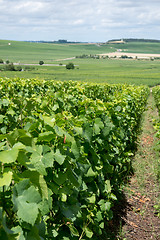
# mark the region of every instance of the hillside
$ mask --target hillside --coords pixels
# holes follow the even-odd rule
[[[151,41],[145,42],[138,40],[132,41],[124,39],[124,44],[115,43],[97,44],[89,44],[85,43],[77,44],[62,44],[48,43],[26,42],[18,41],[0,40],[0,58],[6,61],[8,58],[11,62],[30,63],[36,63],[42,60],[46,63],[52,63],[56,60],[61,59],[73,57],[85,54],[90,55],[107,53],[116,51],[120,48],[123,52],[140,53],[146,53],[155,54],[160,53],[160,42]]]

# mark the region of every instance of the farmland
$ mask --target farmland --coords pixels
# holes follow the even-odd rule
[[[78,58],[70,60],[62,60],[64,59],[84,55],[82,54],[90,55],[114,52],[120,48],[125,51],[126,47],[128,52],[139,53],[150,53],[154,54],[159,53],[160,43],[129,43],[120,45],[116,44],[108,44],[100,46],[95,44],[68,45],[62,44],[52,44],[20,42],[12,42],[9,46],[7,41],[0,41],[0,49],[1,57],[5,62],[8,58],[11,62],[15,62],[21,64],[26,63],[31,64],[38,64],[41,59],[45,63],[66,64],[70,61],[77,65],[73,71],[67,71],[64,66],[35,66],[31,71],[27,70],[22,72],[18,72],[0,71],[0,77],[5,77],[34,78],[48,80],[58,80],[62,81],[69,80],[87,82],[107,83],[111,84],[118,83],[129,83],[139,85],[144,84],[149,86],[153,86],[159,84],[160,64],[159,60],[136,60],[106,59],[98,59],[86,58],[82,59]]]

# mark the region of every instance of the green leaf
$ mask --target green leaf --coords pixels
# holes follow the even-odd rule
[[[105,183],[105,189],[107,193],[111,193],[111,189],[110,180],[106,180]]]
[[[83,130],[81,127],[74,127],[75,132],[81,136],[82,136]]]
[[[99,134],[101,130],[104,126],[104,125],[100,118],[96,118],[95,121],[93,128],[95,133],[95,134]]]
[[[42,160],[43,159],[43,155],[41,155],[38,151],[36,152],[37,151],[33,152],[30,158],[30,163],[32,163],[28,165],[28,167],[29,169],[34,171],[35,169],[42,175],[47,175],[47,173],[45,169],[45,167]]]
[[[64,136],[66,132],[61,128],[56,125],[55,125],[54,129],[57,135],[62,137],[63,136]]]
[[[6,138],[7,138],[7,134],[0,134],[0,141]]]
[[[87,198],[87,199],[89,202],[90,203],[95,203],[96,199],[96,197],[94,193],[92,196]]]
[[[109,211],[111,207],[111,203],[106,201],[103,199],[98,202],[98,203],[100,206],[100,208],[102,212],[107,211]]]
[[[76,159],[78,159],[80,155],[80,150],[78,146],[77,145],[76,141],[73,141],[71,146],[71,150],[74,155]]]
[[[103,220],[102,214],[101,211],[98,211],[96,215],[96,220],[99,222]]]
[[[49,200],[48,199],[48,188],[45,180],[44,179],[43,175],[39,175],[39,183],[41,190],[42,194],[42,198],[45,199]]]
[[[70,181],[75,187],[79,187],[79,183],[77,177],[73,171],[72,169],[68,169],[67,173],[67,177]]]
[[[93,234],[93,233],[90,229],[86,227],[84,230],[86,234],[86,235],[88,238],[92,238]]]
[[[115,111],[120,112],[122,108],[121,106],[117,106],[115,109]]]
[[[23,178],[28,178],[27,181],[29,178],[30,182],[31,182],[35,185],[39,187],[40,187],[39,184],[39,175],[40,175],[37,171],[33,171],[27,170],[23,172],[22,175]]]
[[[55,104],[54,105],[52,109],[54,110],[52,111],[56,111],[59,107],[58,103],[57,103]]]
[[[26,146],[20,142],[16,143],[13,145],[13,148],[20,150],[25,150],[26,148]]]
[[[35,203],[28,203],[22,199],[19,198],[18,200],[19,204],[18,205],[18,209],[17,214],[18,216],[21,220],[31,224],[32,225],[34,225],[38,215],[38,205]],[[24,210],[25,208],[25,212]]]
[[[61,172],[60,171],[57,175],[53,175],[53,178],[54,182],[55,182],[59,185],[61,185],[66,181],[67,177],[67,173]]]
[[[97,175],[97,172],[94,172],[91,166],[85,175],[87,177],[93,177]]]
[[[62,202],[66,202],[67,200],[67,195],[64,193],[62,193],[61,196],[61,200]]]
[[[0,162],[9,164],[10,163],[15,162],[18,156],[18,154],[19,150],[15,148],[12,148],[12,149],[4,151],[1,151],[0,154]]]
[[[38,191],[34,186],[30,186],[28,189],[24,190],[22,195],[25,200],[30,203],[34,202],[39,203],[41,201],[41,197],[39,192]]]
[[[66,203],[62,203],[61,210],[64,216],[72,221],[74,221],[76,219],[77,215],[80,210],[80,206],[78,204],[68,205]]]
[[[14,174],[10,171],[8,172],[3,173],[2,177],[1,175],[0,178],[0,187],[4,186],[6,186],[4,185],[9,186],[12,180],[12,175]]]
[[[117,199],[116,195],[112,193],[111,194],[110,198],[116,201]]]
[[[49,182],[49,186],[52,191],[57,195],[59,191],[59,184],[53,183],[55,182],[51,182],[50,184]]]
[[[55,118],[53,117],[46,116],[42,116],[45,124],[50,125],[48,126],[54,127],[55,123]]]
[[[54,158],[54,154],[52,151],[47,153],[42,157],[42,161],[45,167],[45,168],[52,167],[53,167]]]
[[[66,156],[61,154],[59,149],[56,149],[56,153],[55,151],[54,156],[55,161],[57,161],[61,166],[63,164],[66,157]]]
[[[17,194],[17,195],[21,195],[25,189],[29,186],[29,179],[25,179],[21,181],[15,185],[13,189],[16,190]]]
[[[17,113],[11,108],[9,108],[7,112],[7,114],[9,114],[13,116]]]
[[[41,197],[39,193],[34,186],[32,186],[27,189],[26,188],[28,185],[29,181],[26,181],[29,179],[25,179],[27,180],[24,180],[15,185],[14,189],[18,190],[17,191],[17,195],[14,191],[13,200],[13,207],[14,211],[17,211],[17,216],[23,221],[29,223],[29,224],[34,225],[37,218],[39,212],[38,207],[38,203],[41,201]],[[25,208],[25,212],[24,210]]]
[[[5,116],[4,115],[0,115],[0,123],[3,123],[3,119]]]
[[[15,227],[14,227],[11,229],[14,233],[15,234],[19,236],[16,236],[16,240],[25,240],[25,237],[24,237],[22,228],[19,226]]]
[[[79,233],[77,229],[72,225],[74,224],[69,224],[66,226],[68,226],[72,235],[75,236],[79,237]]]
[[[48,141],[49,142],[55,138],[55,134],[54,136],[53,132],[49,131],[48,132],[40,133],[38,137],[38,141]]]
[[[46,199],[42,201],[38,204],[39,211],[40,210],[42,215],[47,215],[48,214],[50,210],[48,202],[48,200]]]
[[[90,142],[91,142],[91,141],[93,134],[93,128],[89,126],[91,125],[88,123],[87,122],[84,126],[83,133],[83,137]]]
[[[37,226],[33,226],[30,232],[28,232],[26,240],[41,240],[43,239],[39,236],[39,232]]]
[[[103,222],[99,225],[101,229],[104,229],[104,222]]]
[[[52,230],[52,233],[54,238],[58,236],[58,232],[56,230]]]

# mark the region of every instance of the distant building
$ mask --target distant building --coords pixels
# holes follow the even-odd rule
[[[107,42],[110,44],[124,44],[126,42],[122,39],[120,40],[113,40]]]

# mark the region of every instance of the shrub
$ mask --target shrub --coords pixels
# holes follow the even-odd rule
[[[9,63],[8,65],[7,63],[4,70],[9,71],[15,71],[15,67],[14,67],[13,63]]]
[[[31,66],[25,66],[24,70],[27,71],[31,71],[35,69],[35,67]]]
[[[2,59],[0,59],[0,64],[3,64],[4,63]]]
[[[74,69],[75,67],[73,63],[69,63],[66,65],[66,69]]]
[[[22,71],[22,66],[17,66],[16,69],[16,71]]]
[[[39,60],[39,65],[43,65],[44,63],[45,62],[41,60],[40,62]]]

